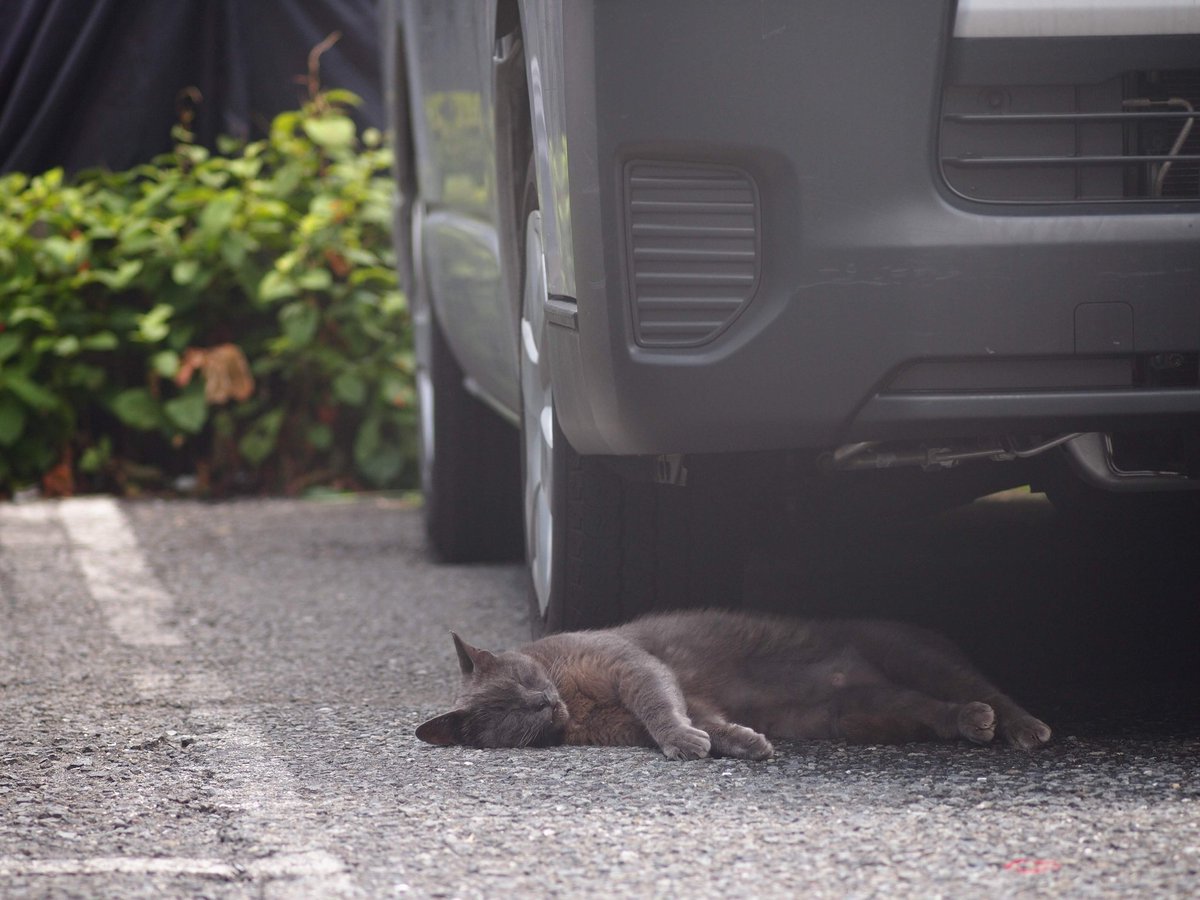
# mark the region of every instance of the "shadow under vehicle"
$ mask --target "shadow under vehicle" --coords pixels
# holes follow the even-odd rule
[[[1043,489],[1062,507],[1089,515],[1176,504],[1200,484],[1200,6],[1186,0],[1093,4],[1070,0],[933,0],[850,4],[837,0],[699,3],[692,0],[388,0],[384,5],[388,108],[397,142],[397,240],[416,322],[423,476],[431,547],[446,561],[527,557],[539,628],[594,626],[685,603],[736,604],[746,552],[796,521],[941,508],[1017,484]]]

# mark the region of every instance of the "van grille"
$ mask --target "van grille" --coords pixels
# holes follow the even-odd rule
[[[971,199],[996,202],[1145,201],[1200,201],[1200,101],[1200,70],[1133,73],[1089,85],[949,85],[944,94],[940,161],[946,182],[957,192]]]
[[[635,336],[640,345],[652,347],[680,347],[704,344],[722,331],[754,296],[760,276],[758,191],[752,178],[743,170],[730,166],[634,160],[625,166],[628,272]]]

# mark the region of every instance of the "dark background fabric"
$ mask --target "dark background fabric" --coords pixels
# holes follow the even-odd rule
[[[211,146],[220,133],[249,139],[264,134],[275,113],[298,107],[308,92],[298,80],[306,76],[308,51],[336,29],[343,36],[321,59],[321,85],[352,90],[366,101],[356,116],[362,125],[381,125],[383,119],[379,28],[375,0],[0,0],[0,171],[40,172],[60,165],[71,171],[97,166],[119,171],[171,148],[170,128],[178,121],[181,93],[193,86],[201,95],[192,126],[200,141]]]

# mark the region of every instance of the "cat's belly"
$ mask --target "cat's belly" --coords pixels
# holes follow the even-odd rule
[[[653,742],[639,721],[627,710],[618,704],[600,703],[585,699],[581,702],[568,702],[569,717],[564,736],[565,743],[579,745],[634,746],[653,746]]]
[[[824,740],[834,737],[834,719],[832,706],[828,704],[817,704],[810,706],[792,706],[747,710],[744,718],[736,718],[737,722],[775,739],[796,740]]]
[[[597,698],[578,692],[569,690],[562,695],[567,705],[569,717],[564,731],[564,743],[575,745],[631,746],[655,746],[647,732],[635,716],[615,699]]]

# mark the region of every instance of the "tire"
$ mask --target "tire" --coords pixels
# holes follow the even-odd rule
[[[417,384],[420,413],[420,468],[427,539],[435,558],[446,563],[509,561],[523,558],[519,436],[517,431],[464,387],[464,375],[450,349],[430,304],[419,300],[413,316],[417,347]]]
[[[550,632],[610,626],[650,611],[711,603],[735,606],[740,590],[744,554],[737,519],[712,491],[626,480],[604,458],[579,455],[570,445],[559,425],[546,357],[548,324],[545,318],[546,287],[540,212],[531,208],[525,219],[521,322],[522,464],[527,567],[529,572],[532,628],[535,637]]]

